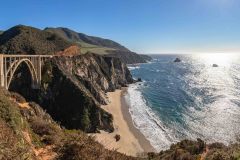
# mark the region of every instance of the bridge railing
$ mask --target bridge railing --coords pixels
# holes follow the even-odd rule
[[[15,58],[20,57],[20,58],[27,57],[38,57],[47,58],[51,58],[55,56],[53,55],[23,55],[9,54],[0,54],[0,57],[2,55],[4,57],[17,57]]]

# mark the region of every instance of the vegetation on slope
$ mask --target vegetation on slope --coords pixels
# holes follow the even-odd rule
[[[91,46],[91,47],[96,46],[97,46],[121,50],[125,51],[129,51],[128,49],[118,43],[108,39],[104,39],[99,37],[89,36],[85,34],[81,33],[78,33],[74,31],[67,28],[64,28],[61,27],[57,28],[47,28],[44,30],[57,34],[63,38],[69,41],[75,42],[79,42],[81,44],[87,44]]]
[[[130,51],[125,47],[114,41],[97,37],[89,36],[82,33],[78,33],[74,31],[67,28],[63,28],[59,27],[60,28],[46,28],[45,30],[56,34],[68,41],[76,43],[80,45],[81,47],[81,53],[85,53],[90,52],[102,55],[105,55],[112,56],[120,58],[122,62],[129,64],[136,63],[144,63],[148,60],[151,60],[151,57],[147,56],[142,56]]]
[[[197,141],[185,140],[182,141],[172,145],[169,150],[163,151],[159,153],[148,153],[148,159],[155,160],[239,160],[240,158],[240,144],[238,143],[227,146],[224,145],[220,143],[207,144],[203,141],[201,139],[197,139]]]
[[[29,130],[29,128],[28,124],[22,116],[21,117],[20,111],[16,103],[13,102],[9,100],[10,95],[11,94],[6,91],[2,89],[0,89],[0,159],[15,159],[19,158],[20,159],[33,159],[34,157],[33,153],[30,148],[25,138],[24,139],[23,131],[25,131]]]
[[[61,51],[71,46],[72,44],[55,34],[35,28],[27,26],[19,25],[14,27],[13,27],[6,31],[2,34],[0,36],[0,53],[11,54],[53,54],[57,52]]]
[[[0,155],[0,159],[6,160],[15,159],[23,160],[24,159],[38,159],[43,160],[43,159],[76,160],[92,160],[99,159],[126,160],[137,159],[135,158],[126,156],[115,151],[106,150],[102,145],[95,141],[93,137],[89,137],[84,133],[78,130],[69,130],[63,129],[56,123],[52,119],[42,108],[35,103],[29,103],[25,102],[24,98],[17,94],[11,94],[3,89],[0,89]]]
[[[80,33],[71,30],[66,28],[47,28],[44,30],[42,30],[28,26],[20,25],[13,27],[1,34],[0,35],[0,53],[11,54],[58,54],[62,55],[62,52],[67,50],[68,52],[73,50],[71,47],[78,46],[82,49],[73,49],[74,55],[82,53],[83,54],[90,52],[99,54],[104,55],[108,55],[112,56],[113,55],[121,59],[125,63],[142,63],[146,62],[146,56],[144,57],[130,51],[125,47],[114,41],[97,37],[90,36]],[[73,54],[73,53],[68,53],[68,55]]]

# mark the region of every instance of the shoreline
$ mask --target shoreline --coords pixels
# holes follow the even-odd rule
[[[125,94],[126,96],[127,91],[127,87],[124,87],[120,90],[115,90],[117,91],[107,93],[109,101],[109,105],[102,105],[101,108],[102,108],[113,115],[113,120],[114,132],[110,133],[104,131],[100,131],[100,133],[92,134],[91,135],[95,137],[95,140],[102,144],[104,147],[110,150],[116,150],[121,153],[123,153],[130,156],[136,156],[140,154],[140,155],[147,152],[154,152],[156,151],[150,143],[140,131],[135,127],[133,123],[132,118],[129,112],[129,107],[124,97]],[[116,134],[120,134],[120,139],[117,143],[115,138],[114,138]]]
[[[127,93],[127,87],[123,87],[122,89],[121,98],[121,106],[122,104],[121,108],[123,113],[124,113],[123,115],[124,119],[127,123],[129,128],[132,133],[137,139],[140,145],[144,151],[145,152],[156,152],[156,151],[152,145],[151,145],[149,140],[147,140],[147,139],[139,129],[134,126],[134,123],[132,119],[131,115],[129,111],[129,106],[126,101],[124,97]]]

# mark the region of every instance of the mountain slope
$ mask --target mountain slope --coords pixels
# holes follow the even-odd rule
[[[10,54],[53,54],[57,52],[61,51],[69,47],[73,44],[54,34],[35,28],[27,26],[19,25],[14,27],[13,27],[6,31],[2,34],[0,36],[0,51],[1,53]]]
[[[67,28],[64,28],[60,27],[58,28],[46,28],[45,31],[49,31],[49,32],[57,34],[63,38],[69,41],[75,42],[79,42],[81,44],[85,43],[97,46],[106,47],[120,50],[129,51],[128,49],[118,43],[111,40],[98,37],[90,36],[87,35],[82,33],[78,33],[74,31]]]
[[[5,31],[1,31],[0,29],[0,35]]]
[[[78,130],[69,130],[61,128],[51,117],[48,113],[47,113],[37,104],[33,102],[28,102],[20,95],[15,93],[11,93],[1,88],[0,89],[0,160],[27,160],[25,159],[33,160],[68,160],[72,159],[79,160],[112,159],[117,160],[133,160],[138,158],[127,156],[116,151],[110,151],[106,149],[100,144],[86,134]]]
[[[138,63],[145,63],[150,57],[147,58],[130,51],[126,48],[118,43],[111,40],[90,36],[80,33],[71,30],[66,28],[47,28],[44,30],[42,30],[28,26],[19,25],[9,29],[1,34],[0,35],[0,53],[9,54],[54,54],[63,55],[63,52],[67,52],[67,55],[73,55],[90,52],[102,55],[107,55],[113,57],[118,57],[123,62],[127,64]]]
[[[74,42],[80,45],[81,47],[81,52],[83,53],[92,52],[98,54],[111,56],[120,58],[122,62],[127,63],[125,64],[140,63],[145,63],[150,59],[151,61],[151,57],[147,56],[142,56],[136,53],[132,52],[125,47],[118,43],[111,40],[101,38],[92,36],[89,36],[82,33],[78,33],[74,31],[67,28],[57,27],[59,28],[46,28],[45,30],[58,35],[66,40],[70,42]]]

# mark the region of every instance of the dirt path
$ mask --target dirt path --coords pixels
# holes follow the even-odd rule
[[[207,145],[205,150],[201,155],[201,156],[200,160],[205,160],[206,157],[209,150],[208,146]]]
[[[44,147],[40,148],[37,148],[33,145],[31,137],[29,133],[27,132],[29,131],[22,131],[22,133],[25,139],[30,145],[36,157],[40,160],[52,160],[57,156],[56,152],[53,151],[54,146],[52,145],[48,145]],[[29,103],[25,102],[27,103],[18,103],[19,107],[24,108],[30,109]]]

